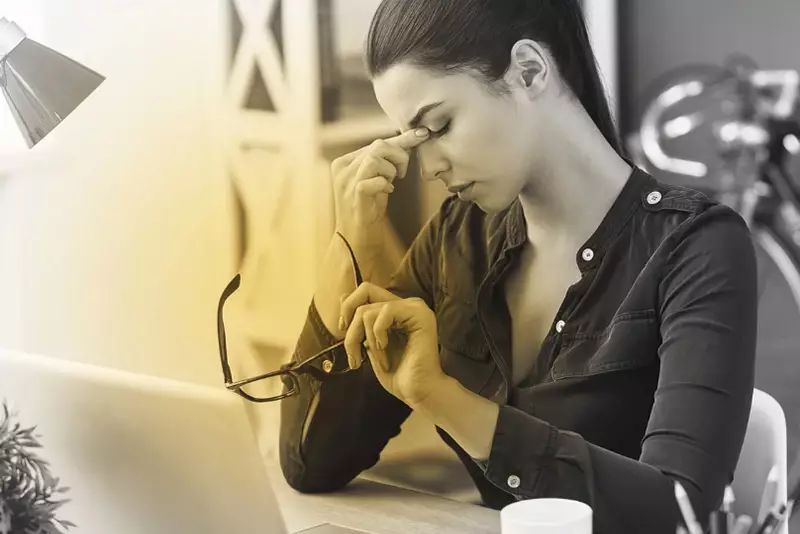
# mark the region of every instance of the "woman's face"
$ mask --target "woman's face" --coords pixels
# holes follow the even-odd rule
[[[484,212],[496,212],[508,208],[529,180],[537,146],[534,107],[527,91],[516,90],[512,82],[510,95],[492,94],[486,84],[470,74],[462,73],[441,74],[407,63],[399,63],[374,79],[373,84],[378,101],[385,112],[401,130],[426,126],[431,132],[431,138],[417,148],[422,174],[426,180],[440,179],[451,192],[458,192],[460,198],[475,202]],[[466,184],[472,184],[468,189],[460,190]]]

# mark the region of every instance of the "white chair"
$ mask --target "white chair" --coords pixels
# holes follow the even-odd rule
[[[780,476],[777,497],[780,503],[787,500],[787,435],[785,415],[779,403],[770,395],[755,388],[753,395],[751,411],[744,442],[732,485],[736,500],[734,506],[736,515],[747,514],[756,520],[760,507],[763,491],[769,472],[774,465],[778,466]],[[788,525],[784,525],[776,534],[789,534]]]

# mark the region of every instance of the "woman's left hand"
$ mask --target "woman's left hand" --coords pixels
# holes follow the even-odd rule
[[[361,366],[361,346],[365,346],[375,375],[386,390],[412,408],[422,403],[434,388],[440,387],[445,376],[439,360],[436,316],[422,299],[416,298],[402,299],[388,291],[371,283],[362,283],[353,293],[343,299],[341,308],[342,326],[347,328],[345,345],[351,369]]]

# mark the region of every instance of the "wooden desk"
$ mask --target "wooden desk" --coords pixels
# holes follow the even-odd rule
[[[298,493],[286,483],[279,466],[273,463],[268,466],[270,478],[289,532],[294,533],[326,522],[364,531],[374,534],[498,534],[500,530],[500,512],[483,507],[459,502],[427,494],[382,484],[359,478],[342,490],[334,493],[311,495]]]

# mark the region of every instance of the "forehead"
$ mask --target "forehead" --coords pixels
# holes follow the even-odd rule
[[[449,73],[441,73],[406,63],[398,63],[373,79],[373,85],[377,99],[386,114],[405,129],[418,109],[428,104],[442,102],[446,105],[488,96],[478,80],[472,76],[463,72]]]

